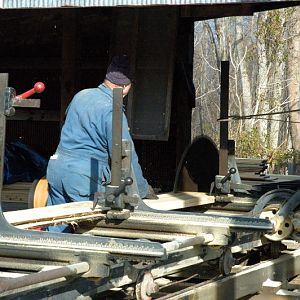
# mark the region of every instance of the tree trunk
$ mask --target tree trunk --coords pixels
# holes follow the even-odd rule
[[[243,115],[249,115],[253,113],[252,108],[252,100],[251,87],[249,75],[248,65],[246,59],[248,50],[243,31],[244,31],[244,17],[236,17],[236,47],[238,59],[237,63],[239,64],[239,69],[240,73],[242,100],[241,102]],[[244,130],[249,131],[253,126],[253,119],[244,122]]]
[[[267,56],[267,51],[266,44],[264,39],[259,39],[257,42],[257,51],[258,67],[256,91],[256,102],[254,110],[254,114],[258,114],[260,112],[268,112],[268,104],[266,100],[267,87],[268,81],[269,70],[270,70],[268,61]],[[266,132],[267,128],[267,121],[259,120],[255,122],[257,127],[261,133]],[[258,20],[258,25],[263,26],[267,19],[267,13],[259,13]]]
[[[296,7],[290,19],[290,23],[289,25],[291,38],[289,40],[289,51],[287,71],[287,76],[290,83],[287,88],[289,99],[289,110],[296,110],[300,109],[300,7]],[[295,112],[290,112],[290,125],[291,141],[293,149],[300,152],[300,111]],[[294,161],[295,166],[294,170],[295,174],[300,174],[300,161]]]

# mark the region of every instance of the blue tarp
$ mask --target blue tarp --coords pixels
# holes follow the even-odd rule
[[[20,181],[23,182],[31,182],[35,179],[38,179],[45,176],[48,160],[46,159],[29,146],[19,141],[13,141],[15,142],[6,143],[5,148],[4,162],[3,183],[5,184],[9,184]]]

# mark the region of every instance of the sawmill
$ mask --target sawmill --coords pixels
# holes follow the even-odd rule
[[[125,299],[130,300],[229,299],[300,299],[300,189],[300,176],[267,174],[268,160],[239,158],[235,156],[235,141],[228,138],[228,122],[220,122],[219,148],[210,137],[201,135],[191,139],[191,126],[195,96],[191,88],[193,67],[192,55],[194,21],[231,16],[251,16],[256,12],[300,5],[300,1],[143,1],[87,1],[83,0],[49,1],[32,0],[19,1],[1,0],[0,5],[0,30],[2,42],[0,48],[0,126],[1,130],[0,191],[1,198],[0,229],[0,299]],[[159,199],[143,199],[139,196],[136,177],[132,168],[132,143],[122,137],[122,91],[116,87],[113,91],[113,103],[111,181],[102,192],[95,193],[94,200],[47,206],[48,183],[45,177],[25,182],[7,183],[4,173],[5,165],[4,152],[9,143],[20,138],[48,158],[53,154],[57,145],[65,111],[74,93],[88,86],[97,86],[104,76],[109,58],[120,52],[130,53],[135,79],[133,92],[129,94],[126,110],[130,131],[146,175],[157,192]],[[229,112],[229,61],[220,61],[220,119],[227,119]],[[71,225],[74,233],[57,233],[43,230],[49,226],[62,224]]]

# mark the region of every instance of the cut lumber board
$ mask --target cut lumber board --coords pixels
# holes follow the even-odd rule
[[[81,202],[76,202],[46,207],[37,208],[15,211],[4,212],[4,216],[8,222],[20,228],[29,228],[47,226],[55,224],[77,222],[95,219],[100,219],[105,217],[105,214],[98,208],[92,211],[92,201],[85,201]],[[210,196],[204,193],[192,192],[183,192],[181,193],[168,193],[159,195],[159,199],[154,200],[144,199],[144,201],[149,207],[160,210],[170,210],[183,208],[214,203],[215,201],[215,196]]]
[[[158,195],[159,199],[154,200],[148,199],[144,199],[145,204],[154,209],[161,210],[173,210],[202,205],[211,204],[215,202],[215,197],[211,196],[206,193],[196,192],[181,192],[177,193],[167,193]]]
[[[84,201],[82,202],[74,202],[70,203],[46,207],[37,208],[22,210],[6,212],[3,213],[5,217],[8,222],[14,225],[26,224],[30,223],[43,222],[43,221],[53,223],[57,220],[65,219],[74,217],[79,218],[86,215],[91,216],[102,212],[98,209],[92,210],[92,201]],[[104,216],[103,212],[101,216]]]
[[[268,160],[266,159],[262,159],[256,158],[258,159],[252,158],[235,158],[236,162],[239,164],[252,164],[259,165],[268,164]]]
[[[50,219],[46,219],[36,220],[33,222],[14,225],[16,224],[12,224],[18,228],[23,229],[41,228],[50,226],[54,226],[62,224],[69,224],[73,226],[74,228],[78,227],[78,223],[83,222],[89,222],[98,221],[105,218],[105,214],[101,212],[97,213],[92,213],[76,215],[76,214],[70,216],[56,217]]]

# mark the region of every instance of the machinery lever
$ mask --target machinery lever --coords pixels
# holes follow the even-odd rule
[[[232,175],[236,173],[236,169],[233,167],[231,168],[230,168],[228,173],[224,176],[220,182],[222,184],[223,184],[229,180],[230,180],[231,176]]]
[[[16,98],[21,99],[25,99],[29,97],[35,93],[41,93],[45,90],[45,86],[44,83],[40,82],[36,82],[33,88],[21,94],[16,96]]]
[[[231,175],[235,174],[237,172],[236,168],[232,167],[228,170],[230,171],[224,176],[218,175],[216,175],[215,181],[216,182],[211,185],[211,189],[210,193],[211,193],[214,186],[220,191],[227,194],[230,193],[230,184],[229,182],[231,178]]]
[[[38,99],[27,99],[27,98],[35,93],[40,93],[44,91],[45,87],[44,83],[41,82],[37,82],[32,89],[28,90],[28,91],[16,96],[16,92],[14,88],[10,87],[6,87],[5,89],[4,98],[4,115],[8,117],[13,116],[15,113],[15,107],[22,107],[39,108],[40,106],[40,100]]]

